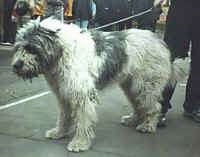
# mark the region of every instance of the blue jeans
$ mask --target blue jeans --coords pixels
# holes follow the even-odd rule
[[[88,20],[78,20],[74,23],[77,25],[82,29],[85,30],[87,30],[89,22]]]

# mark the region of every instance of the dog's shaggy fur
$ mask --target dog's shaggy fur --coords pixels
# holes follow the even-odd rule
[[[149,31],[143,30],[132,29],[119,32],[102,32],[94,31],[82,32],[77,26],[65,24],[51,18],[49,18],[40,22],[36,20],[29,23],[19,30],[16,38],[15,49],[16,52],[13,59],[12,64],[14,70],[17,74],[25,79],[31,79],[39,74],[43,74],[48,82],[52,90],[57,97],[59,104],[60,111],[57,126],[46,132],[46,137],[54,139],[58,139],[68,135],[72,138],[68,145],[68,150],[77,152],[89,149],[91,145],[92,140],[95,136],[93,127],[97,121],[97,115],[94,107],[98,104],[97,91],[102,89],[112,83],[118,83],[130,101],[134,110],[134,115],[126,116],[122,118],[122,122],[126,124],[134,121],[138,131],[151,133],[156,131],[156,129],[161,108],[160,102],[162,98],[162,91],[172,75],[172,69],[170,59],[170,54],[165,44]]]

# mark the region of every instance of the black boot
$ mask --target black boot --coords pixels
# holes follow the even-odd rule
[[[160,102],[162,106],[161,113],[159,117],[158,127],[165,127],[166,125],[167,120],[166,119],[166,115],[169,109],[172,107],[170,101],[173,95],[176,85],[177,82],[173,82],[173,83],[169,81],[165,87],[162,93],[163,98],[164,99],[160,101]]]
[[[165,127],[167,122],[166,115],[168,111],[171,107],[171,105],[169,101],[168,102],[164,101],[159,102],[163,105],[162,106],[161,113],[159,117],[159,121],[157,125],[159,127]]]

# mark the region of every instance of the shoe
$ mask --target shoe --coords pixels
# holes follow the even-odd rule
[[[160,127],[166,127],[166,120],[167,122],[165,113],[161,113],[160,117],[159,115],[159,120],[157,126]]]
[[[185,110],[183,114],[184,116],[189,118],[193,120],[198,123],[200,123],[200,109],[196,110],[191,112],[189,112]]]

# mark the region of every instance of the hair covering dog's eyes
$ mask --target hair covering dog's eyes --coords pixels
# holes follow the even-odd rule
[[[37,54],[38,50],[36,47],[30,44],[28,44],[24,46],[25,50],[28,50],[26,51],[32,54]]]

